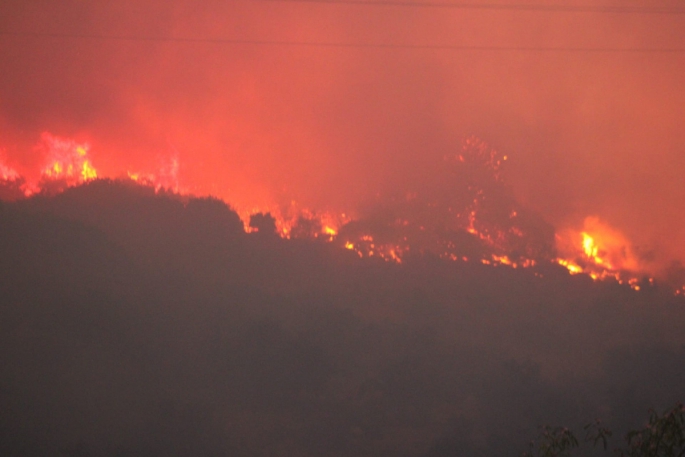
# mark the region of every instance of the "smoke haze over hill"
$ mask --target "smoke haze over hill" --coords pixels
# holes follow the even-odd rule
[[[460,7],[267,0],[4,1],[0,10],[0,454],[15,456],[427,456],[509,456],[523,450],[541,424],[579,425],[600,417],[617,430],[637,426],[649,407],[660,410],[685,399],[685,221],[684,217],[685,16],[678,1],[650,2],[601,0],[574,5],[471,2]]]
[[[13,167],[29,174],[42,159],[34,147],[42,131],[91,142],[93,161],[106,177],[132,170],[157,170],[173,157],[180,159],[182,181],[196,193],[216,195],[236,205],[262,208],[295,202],[314,209],[353,212],[389,194],[420,191],[431,186],[444,156],[458,150],[462,139],[475,133],[510,158],[507,178],[519,200],[557,227],[580,228],[585,217],[596,216],[622,231],[642,255],[664,268],[673,260],[685,260],[685,235],[680,202],[685,200],[682,120],[685,94],[680,77],[684,69],[683,53],[660,51],[685,47],[681,14],[579,12],[538,10],[435,8],[257,1],[201,2],[144,0],[132,2],[3,2],[0,11],[0,146]],[[515,48],[511,50],[469,50],[320,46],[327,44],[434,45]],[[679,7],[678,2],[663,1],[658,6]],[[558,48],[562,51],[535,51],[527,48]],[[635,0],[622,6],[646,7]]]

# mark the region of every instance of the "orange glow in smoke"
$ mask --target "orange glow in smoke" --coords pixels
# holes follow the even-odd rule
[[[413,220],[399,216],[391,227],[401,235],[393,238],[376,237],[373,230],[340,234],[340,229],[355,219],[348,214],[313,210],[302,207],[292,200],[288,205],[243,205],[234,208],[243,221],[246,233],[257,231],[250,224],[250,218],[257,213],[269,214],[274,218],[277,234],[283,238],[316,238],[329,242],[334,242],[362,258],[378,258],[389,262],[402,263],[404,255],[411,250],[430,252],[444,259],[462,262],[472,261],[495,267],[520,268],[534,268],[544,259],[527,257],[519,252],[513,258],[512,242],[523,238],[528,234],[516,222],[521,215],[514,209],[508,210],[503,217],[510,225],[504,228],[480,219],[485,190],[470,186],[473,197],[461,211],[448,207],[442,209],[455,216],[448,230],[469,234],[486,248],[482,253],[467,256],[459,252],[459,244],[449,240],[427,245],[413,245],[410,236],[419,232],[423,237],[431,228],[422,220]],[[566,229],[556,234],[557,258],[545,259],[563,266],[572,274],[584,274],[595,280],[611,279],[640,291],[640,262],[629,241],[622,233],[595,217],[586,217],[581,230]],[[45,165],[42,169],[40,182],[28,182],[12,168],[0,162],[0,190],[14,186],[26,196],[48,189],[55,189],[53,183],[60,183],[59,189],[79,185],[99,177],[98,172],[88,157],[89,145],[43,133],[39,147],[45,153]],[[175,155],[155,173],[126,171],[128,179],[159,191],[163,190],[181,194],[190,192],[179,183],[180,161]],[[499,167],[505,159],[476,139],[470,138],[465,144],[462,153],[448,160],[469,166],[484,166],[476,171],[488,170],[495,182],[500,182]],[[406,201],[416,205],[419,200],[415,192]],[[677,295],[685,293],[683,288],[676,290]]]
[[[16,181],[21,177],[15,170],[4,163],[0,161],[0,181]]]

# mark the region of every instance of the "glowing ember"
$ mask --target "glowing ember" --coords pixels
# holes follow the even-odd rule
[[[557,262],[561,265],[568,269],[568,271],[572,274],[578,274],[583,273],[583,268],[579,266],[572,262],[565,259],[557,259]]]

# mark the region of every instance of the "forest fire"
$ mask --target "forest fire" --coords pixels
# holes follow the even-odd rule
[[[19,179],[20,175],[12,168],[0,162],[0,180],[5,181],[15,181]]]
[[[2,1],[0,8],[0,456],[218,456],[417,457],[541,455],[554,449],[569,456],[649,453],[645,443],[684,457],[685,440],[668,440],[674,420],[685,434],[685,187],[685,32],[685,3],[674,0],[606,1],[483,0],[442,2],[333,0],[221,1]]]
[[[37,186],[32,183],[27,183],[24,177],[19,174],[16,170],[0,160],[0,200],[5,200],[12,201],[21,198],[28,197],[37,191]]]
[[[558,234],[556,238],[558,251],[561,257],[557,260],[559,264],[567,268],[571,274],[584,273],[596,280],[601,279],[612,278],[621,284],[627,284],[635,290],[640,290],[640,280],[636,276],[642,272],[637,256],[633,251],[630,241],[619,232],[602,222],[596,217],[586,217],[582,231],[567,230]],[[653,282],[649,277],[646,281]]]
[[[398,197],[392,196],[365,215],[358,216],[303,208],[293,201],[285,208],[281,205],[236,207],[246,232],[270,232],[286,239],[317,239],[335,244],[354,253],[361,258],[376,258],[400,264],[407,255],[433,255],[443,259],[461,262],[477,262],[495,267],[534,268],[545,263],[562,265],[571,275],[584,274],[595,280],[611,279],[639,291],[643,282],[653,283],[653,279],[640,280],[641,269],[637,258],[625,236],[593,216],[586,218],[582,229],[555,231],[540,218],[519,205],[510,195],[503,183],[501,167],[507,157],[501,155],[477,138],[471,137],[464,142],[462,150],[453,156],[444,157],[449,174],[446,184],[446,198],[438,199],[432,194],[413,191]],[[102,177],[88,157],[89,145],[43,133],[38,148],[44,153],[45,163],[38,182],[30,182],[9,166],[0,163],[0,198],[10,200],[47,192],[52,194]],[[156,173],[126,172],[124,177],[140,185],[185,196],[190,192],[179,184],[179,158],[175,156]]]
[[[59,138],[46,132],[41,135],[41,144],[38,146],[45,151],[47,164],[42,171],[42,175],[44,179],[54,181],[63,180],[67,185],[71,186],[80,184],[98,177],[98,173],[91,163],[87,156],[90,146],[86,143],[80,144],[72,140]]]

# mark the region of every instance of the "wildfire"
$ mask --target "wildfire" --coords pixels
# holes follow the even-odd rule
[[[594,240],[588,233],[582,232],[581,235],[584,241],[582,242],[585,253],[588,257],[593,259],[596,262],[600,264],[604,261],[598,257],[598,251],[599,249]]]
[[[625,236],[596,217],[587,217],[584,221],[583,230],[576,232],[572,230],[567,230],[557,235],[557,248],[560,256],[557,260],[558,263],[568,269],[571,274],[586,274],[596,280],[611,278],[622,284],[627,284],[635,290],[640,290],[638,275],[641,271],[639,259],[633,250],[631,243]]]
[[[74,140],[62,138],[45,132],[41,136],[36,149],[44,154],[44,164],[40,170],[40,180],[32,181],[21,175],[14,169],[0,161],[0,198],[12,200],[18,196],[8,195],[7,189],[19,190],[19,196],[26,197],[43,192],[53,193],[97,179],[100,175],[89,157],[90,145],[86,143],[80,143]],[[127,172],[127,178],[144,186],[154,187],[156,191],[166,190],[178,193],[188,193],[178,183],[179,161],[177,155],[173,155],[168,162],[163,164],[157,173]]]
[[[491,260],[483,260],[483,262],[488,262],[488,264],[497,265],[501,265],[508,266],[514,268],[530,268],[536,265],[536,261],[533,259],[522,259],[519,261],[514,261],[505,255],[500,256],[500,255],[493,254]]]
[[[8,200],[10,201],[29,196],[35,192],[35,187],[26,182],[24,178],[14,169],[0,160],[0,200]]]
[[[75,185],[98,178],[98,174],[88,158],[89,145],[86,143],[80,144],[72,140],[59,138],[47,133],[43,133],[41,137],[42,147],[46,152],[48,165],[42,170],[42,175],[44,179],[51,180],[63,180],[69,185]]]
[[[379,243],[375,241],[373,236],[366,234],[354,240],[345,241],[344,248],[355,252],[361,258],[379,258],[389,262],[402,263],[402,258],[404,254],[409,248],[403,247],[389,243]]]
[[[444,158],[454,177],[446,192],[454,199],[441,199],[416,191],[406,192],[381,209],[380,214],[387,214],[383,220],[327,211],[315,211],[292,201],[287,205],[262,205],[233,207],[243,221],[246,233],[263,232],[286,239],[314,239],[334,243],[364,259],[376,258],[395,263],[403,263],[406,253],[431,254],[443,259],[459,262],[476,262],[495,267],[533,269],[536,276],[542,276],[537,267],[545,263],[557,263],[574,275],[583,274],[595,280],[611,279],[637,290],[654,279],[640,279],[640,261],[626,236],[595,217],[586,217],[581,230],[546,231],[548,225],[533,216],[509,197],[503,183],[501,167],[507,159],[476,138],[468,138],[459,154]],[[90,145],[44,133],[38,148],[46,154],[40,182],[29,182],[12,168],[0,162],[0,199],[14,199],[45,191],[58,191],[96,179],[100,176],[89,157]],[[141,185],[152,187],[156,190],[184,194],[190,193],[179,182],[180,161],[176,153],[156,173],[126,172],[127,178]],[[685,296],[685,286],[676,289],[676,294]]]
[[[0,162],[0,181],[8,182],[12,182],[16,181],[20,179],[20,175],[12,168],[8,166],[2,162]]]
[[[267,205],[257,206],[238,207],[234,206],[234,209],[238,214],[243,222],[246,233],[260,232],[258,228],[251,223],[252,216],[262,214],[271,217],[275,226],[275,232],[281,237],[286,239],[297,238],[314,238],[332,241],[337,235],[340,227],[352,219],[346,214],[322,211],[317,212],[300,206],[292,200],[286,208],[276,205],[271,206]]]

